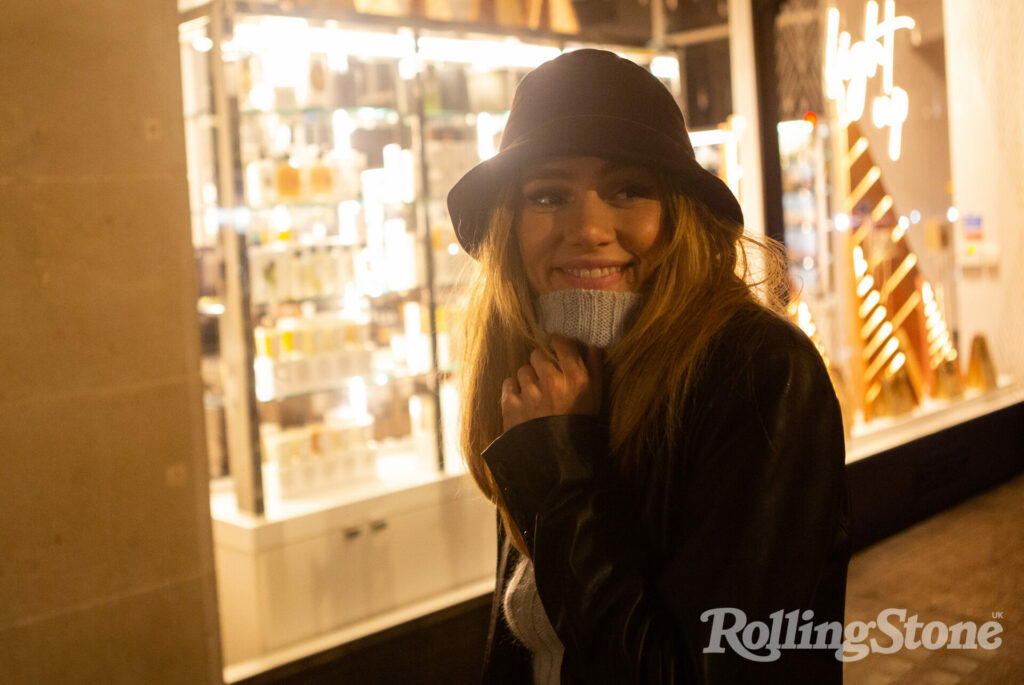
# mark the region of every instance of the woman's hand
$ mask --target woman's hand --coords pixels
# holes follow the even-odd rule
[[[600,408],[601,392],[601,350],[593,347],[587,348],[585,361],[579,354],[575,343],[564,336],[552,335],[550,343],[558,362],[557,366],[536,349],[531,353],[529,365],[521,367],[514,378],[506,378],[502,384],[501,405],[503,420],[504,431],[534,418],[570,414],[597,414]]]

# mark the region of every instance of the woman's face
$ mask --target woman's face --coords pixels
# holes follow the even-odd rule
[[[622,164],[595,157],[573,157],[535,163],[525,170],[520,185],[517,237],[528,281],[538,295],[565,289],[636,291],[650,272],[650,258],[661,233],[662,209],[655,174],[642,167]]]

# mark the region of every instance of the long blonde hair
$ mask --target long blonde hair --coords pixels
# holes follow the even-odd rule
[[[611,369],[610,435],[612,455],[624,479],[634,473],[644,454],[673,439],[679,415],[703,363],[712,338],[735,312],[747,306],[764,306],[779,311],[780,284],[784,282],[784,259],[777,243],[745,235],[741,225],[714,217],[706,206],[683,193],[670,179],[663,179],[663,238],[655,248],[650,275],[640,289],[646,296],[635,322],[618,343],[606,350],[605,362]],[[499,489],[480,454],[503,430],[500,398],[502,381],[526,364],[534,347],[553,357],[533,309],[531,293],[515,234],[515,195],[509,189],[496,201],[478,257],[479,271],[467,295],[462,343],[460,445],[470,473],[484,494],[498,506],[507,533],[523,554],[528,553],[520,532],[513,526]],[[751,268],[751,255],[761,255],[759,269]]]

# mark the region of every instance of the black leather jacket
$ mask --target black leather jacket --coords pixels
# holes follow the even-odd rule
[[[840,683],[843,666],[831,650],[782,650],[778,661],[761,663],[743,658],[727,647],[724,653],[706,653],[712,625],[699,619],[704,610],[722,607],[741,608],[749,620],[770,623],[773,611],[813,610],[813,624],[843,620],[849,545],[842,423],[838,403],[819,354],[801,330],[764,310],[743,310],[723,327],[709,352],[708,363],[683,412],[675,445],[650,454],[634,487],[609,474],[607,423],[603,416],[555,416],[536,419],[512,428],[490,445],[483,454],[532,553],[539,596],[565,648],[562,683],[709,683],[734,685],[766,683]],[[514,641],[500,611],[500,595],[519,554],[499,532],[499,563],[483,683],[531,683],[529,652]]]

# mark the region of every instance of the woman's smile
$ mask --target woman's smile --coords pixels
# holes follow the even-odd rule
[[[597,289],[615,289],[614,286],[625,281],[631,268],[631,262],[610,264],[605,262],[581,260],[555,267],[554,280],[564,280],[568,288]]]

